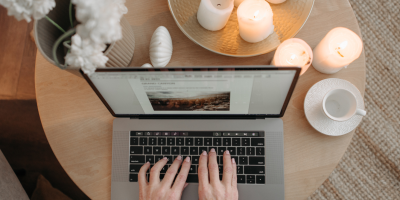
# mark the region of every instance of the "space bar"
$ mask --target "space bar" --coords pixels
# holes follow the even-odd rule
[[[198,175],[196,174],[189,174],[187,178],[186,182],[191,183],[198,183]]]

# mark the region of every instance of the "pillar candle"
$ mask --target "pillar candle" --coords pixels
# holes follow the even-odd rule
[[[285,67],[298,66],[302,68],[300,75],[304,74],[311,64],[313,59],[313,54],[312,50],[308,44],[304,41],[300,39],[296,38],[292,38],[292,39],[285,40],[284,42],[279,45],[274,55],[271,65]]]
[[[357,34],[350,30],[346,28],[341,27],[337,27],[328,32],[328,33],[321,41],[313,50],[314,56],[313,64],[314,68],[322,73],[328,74],[332,74],[337,72],[348,65],[360,56],[363,48],[363,44],[361,38]]]
[[[264,0],[244,0],[239,6],[237,12],[240,36],[246,41],[251,43],[255,43],[263,40],[273,33],[274,28],[273,21],[273,13],[271,8],[269,4]]]
[[[234,0],[201,0],[200,5],[198,9],[197,16],[198,21],[202,27],[203,27],[208,30],[212,31],[216,31],[221,29],[224,28],[231,15],[234,5]]]

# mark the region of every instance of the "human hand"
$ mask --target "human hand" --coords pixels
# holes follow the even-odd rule
[[[173,163],[169,168],[166,173],[162,181],[160,181],[160,171],[168,161],[166,157],[160,160],[151,168],[150,173],[150,178],[148,183],[146,176],[146,171],[150,168],[150,163],[148,162],[142,166],[140,170],[138,175],[139,189],[139,200],[180,200],[184,189],[188,184],[186,183],[187,175],[188,175],[191,163],[190,161],[190,157],[188,157],[182,162],[182,156],[178,156]],[[180,172],[176,178],[175,183],[174,180],[181,163],[182,165]]]
[[[229,151],[225,151],[223,158],[223,177],[221,182],[219,178],[219,173],[216,154],[215,149],[211,149],[208,157],[205,151],[201,154],[199,161],[198,176],[199,174],[199,200],[238,200],[237,177],[237,169],[235,160],[231,158]],[[208,160],[208,166],[206,165]]]

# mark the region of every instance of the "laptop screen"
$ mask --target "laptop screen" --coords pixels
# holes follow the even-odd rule
[[[99,69],[90,77],[84,76],[98,94],[114,116],[145,115],[257,115],[282,116],[297,81],[299,68],[277,68],[256,67],[252,68],[167,68],[159,69],[145,68],[113,69]]]

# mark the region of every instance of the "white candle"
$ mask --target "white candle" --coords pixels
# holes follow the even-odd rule
[[[237,7],[245,0],[234,0],[234,6]]]
[[[285,2],[287,0],[267,0],[269,3],[278,4]]]
[[[363,44],[361,38],[357,34],[350,30],[342,27],[338,27],[331,30],[321,41],[313,50],[314,56],[313,64],[314,68],[322,73],[332,74],[337,72],[348,65],[360,56],[363,48]]]
[[[274,28],[273,23],[273,13],[271,8],[269,4],[264,0],[244,0],[239,6],[237,12],[240,36],[246,41],[251,43],[255,43],[263,40],[273,33]]]
[[[216,31],[221,29],[224,28],[231,15],[234,5],[234,0],[201,0],[199,8],[197,14],[197,19],[201,26],[208,30],[212,31]]]
[[[296,38],[292,38],[292,39],[285,40],[284,42],[280,44],[276,51],[272,61],[270,65],[287,67],[296,66],[302,67],[302,69],[300,75],[304,74],[311,64],[313,59],[313,54],[312,50],[308,44],[304,41],[300,39]]]

